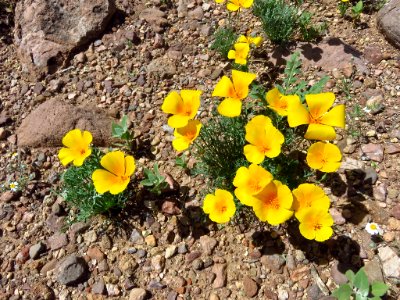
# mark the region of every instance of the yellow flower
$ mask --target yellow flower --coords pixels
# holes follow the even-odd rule
[[[225,0],[215,0],[216,3],[220,4],[225,2]]]
[[[236,175],[233,181],[233,184],[236,188],[234,192],[236,196],[241,202],[242,204],[250,206],[252,205],[252,201],[251,196],[259,193],[265,186],[271,182],[273,178],[272,174],[260,166],[255,164],[251,164],[248,168],[244,167],[241,167],[237,170]]]
[[[89,147],[92,141],[92,134],[88,131],[83,131],[83,132],[79,129],[75,129],[70,131],[64,136],[62,140],[62,144],[67,147],[61,148],[58,154],[58,157],[63,165],[65,166],[72,162],[76,166],[81,166],[86,158],[91,155],[92,150]]]
[[[241,100],[245,99],[248,95],[249,91],[249,86],[254,79],[256,78],[256,74],[248,73],[235,70],[232,70],[232,82],[227,76],[223,76],[217,84],[214,89],[212,96],[222,97],[226,98],[218,105],[218,112],[222,115],[228,117],[235,117],[240,115],[241,111],[242,104]]]
[[[349,0],[340,0],[343,2],[349,2]]]
[[[265,156],[273,158],[279,155],[281,151],[281,146],[284,141],[284,137],[282,133],[272,125],[271,119],[263,115],[259,115],[250,120],[245,127],[246,132],[245,139],[251,144],[244,146],[244,154],[247,160],[252,163],[259,164],[264,160]]]
[[[277,225],[282,223],[286,221],[293,215],[293,211],[291,210],[293,199],[290,189],[279,181],[273,179],[259,194],[252,196],[252,206],[255,213],[258,218],[262,221],[266,221],[272,225]]]
[[[293,209],[295,212],[296,219],[298,215],[303,211],[309,208],[316,208],[328,211],[330,204],[330,200],[326,194],[324,193],[323,189],[316,185],[308,183],[303,183],[305,184],[301,184],[292,192],[294,197],[293,204]]]
[[[323,242],[331,237],[333,233],[331,226],[333,225],[333,219],[331,215],[326,210],[317,208],[309,208],[302,211],[298,218],[300,222],[299,228],[302,235],[307,239],[311,240],[315,240],[319,242]]]
[[[287,112],[289,102],[293,100],[299,100],[299,97],[296,95],[285,95],[281,94],[277,88],[274,88],[266,93],[266,101],[267,101],[269,105],[268,107],[275,111],[275,112],[281,116],[287,116],[288,112],[288,110]]]
[[[228,58],[230,59],[234,59],[236,64],[246,65],[247,63],[247,57],[249,53],[250,49],[249,44],[245,43],[235,43],[234,46],[235,50],[230,50],[228,53]]]
[[[227,7],[228,10],[231,11],[236,11],[240,9],[241,8],[248,8],[253,4],[253,0],[228,0]]]
[[[309,124],[307,131],[304,137],[307,139],[322,140],[332,140],[336,138],[336,134],[333,127],[338,127],[345,128],[345,105],[338,105],[334,107],[328,112],[329,109],[333,104],[335,100],[335,94],[328,92],[330,93],[310,94],[305,96],[308,107],[308,110],[302,105],[299,99],[291,102],[288,108],[288,122],[290,127],[296,127],[305,124]]]
[[[220,189],[216,189],[215,195],[209,194],[205,197],[203,205],[203,211],[207,214],[209,214],[209,218],[213,221],[217,223],[225,223],[229,221],[231,217],[235,214],[236,208],[233,198],[232,194],[225,190]]]
[[[92,177],[93,182],[96,190],[100,195],[108,191],[113,195],[118,194],[125,190],[130,181],[130,177],[131,177],[135,170],[135,159],[131,156],[125,156],[122,151],[114,151],[108,153],[101,158],[100,165],[105,169],[98,169],[93,172]]]
[[[316,169],[322,172],[334,172],[339,168],[341,163],[342,155],[339,149],[336,145],[322,142],[318,142],[311,145],[308,150],[306,159],[307,163],[312,169]]]
[[[237,43],[241,43],[254,44],[257,48],[262,42],[262,37],[254,37],[242,35],[237,39]]]
[[[192,142],[198,137],[202,124],[197,120],[189,120],[187,125],[184,127],[179,128],[175,129],[174,134],[175,138],[172,142],[173,147],[178,151],[182,151],[187,149]]]
[[[173,114],[168,120],[168,125],[173,128],[180,128],[186,126],[189,120],[194,118],[200,106],[200,97],[203,91],[195,90],[181,90],[180,95],[175,91],[170,92],[164,100],[161,108],[164,113]]]

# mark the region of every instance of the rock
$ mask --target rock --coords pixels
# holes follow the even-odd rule
[[[174,201],[167,200],[162,203],[161,211],[165,214],[172,215],[178,215],[182,212],[181,211],[177,205],[178,204]]]
[[[378,178],[378,175],[375,169],[370,167],[367,167],[364,172],[365,172],[364,182],[365,184],[374,185],[376,182]]]
[[[192,266],[194,270],[199,270],[203,269],[204,265],[204,262],[199,258],[195,259],[192,263]]]
[[[22,65],[23,72],[32,80],[37,80],[50,73],[54,73],[59,67],[64,65],[70,53],[75,49],[89,42],[99,35],[105,28],[108,22],[116,10],[115,2],[111,0],[101,0],[71,1],[63,0],[57,1],[35,0],[24,0],[18,2],[15,11],[15,41],[17,48],[17,54]]]
[[[213,288],[221,288],[225,286],[227,281],[227,276],[226,272],[227,266],[226,264],[215,264],[212,268],[212,274],[213,272],[216,276],[213,282]]]
[[[369,45],[365,47],[364,52],[364,58],[373,64],[379,64],[383,59],[383,55],[379,46],[377,45]]]
[[[94,259],[98,262],[99,262],[105,258],[105,254],[97,247],[95,246],[91,246],[87,251],[87,256],[92,259]]]
[[[346,220],[342,215],[336,208],[333,207],[329,209],[329,213],[330,213],[333,219],[335,224],[340,225],[341,225],[345,224]]]
[[[378,12],[377,17],[377,25],[380,30],[391,43],[398,48],[400,48],[400,28],[398,22],[400,18],[400,0],[391,0]]]
[[[217,245],[217,243],[218,243],[216,239],[208,236],[209,235],[204,235],[200,237],[200,244],[204,253],[207,255],[211,255],[214,249]]]
[[[140,12],[139,17],[140,19],[144,20],[149,23],[152,28],[155,32],[160,33],[163,31],[164,26],[168,24],[168,22],[166,18],[166,13],[156,8],[147,8]]]
[[[166,285],[154,279],[152,281],[151,279],[148,285],[148,289],[154,289],[158,290],[163,289],[167,286]]]
[[[400,144],[389,143],[385,145],[385,153],[390,154],[396,154],[400,153]]]
[[[370,144],[365,144],[361,146],[361,149],[364,154],[370,159],[374,161],[381,162],[383,161],[383,156],[384,154],[382,145],[369,143]]]
[[[172,290],[172,291],[169,292],[167,296],[166,300],[176,300],[178,296],[178,293],[177,292]]]
[[[261,263],[267,268],[271,270],[276,273],[282,274],[283,270],[283,266],[285,265],[285,261],[283,257],[277,254],[274,254],[270,255],[263,255],[260,260]]]
[[[193,10],[188,13],[188,17],[191,19],[193,19],[201,21],[204,17],[204,15],[202,7],[199,6],[197,7]]]
[[[193,261],[196,259],[200,257],[202,253],[199,251],[195,251],[191,252],[187,254],[186,254],[185,258],[188,263],[194,262]]]
[[[373,198],[374,196],[375,200],[382,201],[384,202],[386,200],[387,194],[387,190],[385,185],[383,184],[379,184],[381,185],[375,186],[373,188]]]
[[[2,193],[0,197],[0,202],[7,203],[17,199],[21,194],[20,192],[6,191]]]
[[[29,248],[29,255],[31,259],[35,259],[39,257],[42,252],[45,251],[46,247],[42,242],[38,242],[38,243],[34,245]]]
[[[49,246],[51,250],[57,250],[68,245],[68,239],[66,234],[57,232],[58,233],[53,234],[48,240]]]
[[[113,297],[118,296],[120,294],[120,290],[118,286],[119,285],[113,284],[106,284],[106,288],[108,296]]]
[[[151,247],[155,247],[157,245],[157,241],[154,235],[148,235],[147,237],[146,235],[145,241],[146,245],[150,246]]]
[[[340,266],[341,268],[339,269],[339,262],[337,261],[335,261],[332,266],[331,271],[331,275],[334,282],[338,285],[346,283],[348,280],[346,276],[345,277],[345,273],[349,268],[350,270],[350,266]]]
[[[132,289],[129,295],[129,300],[143,300],[147,298],[147,293],[145,289],[139,288],[135,288],[133,289]]]
[[[187,245],[183,243],[184,244],[180,244],[178,247],[178,253],[180,254],[184,254],[188,252]]]
[[[72,254],[64,259],[58,268],[58,273],[57,280],[60,284],[67,285],[74,285],[82,282],[87,279],[88,271],[88,266],[85,260],[81,257],[76,255],[77,254]]]
[[[69,131],[75,128],[79,128],[82,130],[87,130],[91,132],[93,136],[93,144],[100,146],[108,145],[111,141],[111,125],[113,120],[106,115],[101,111],[92,107],[76,107],[66,103],[59,99],[53,98],[41,104],[26,117],[22,122],[20,126],[17,130],[18,142],[18,146],[39,147],[57,147],[61,146],[61,142],[64,135]]]
[[[243,286],[246,296],[251,298],[257,295],[258,291],[258,286],[256,282],[251,278],[249,276],[245,276],[243,279]]]
[[[362,73],[369,73],[368,68],[361,58],[362,53],[348,44],[347,44],[340,39],[332,37],[334,38],[329,38],[317,44],[307,43],[300,43],[297,48],[292,50],[282,47],[277,47],[270,56],[270,59],[274,65],[280,65],[285,64],[288,57],[294,52],[300,52],[301,54],[302,65],[306,68],[310,66],[317,66],[326,71],[332,71],[335,69],[348,71],[352,64],[354,63],[358,71]]]
[[[398,279],[400,279],[400,259],[393,250],[389,246],[385,246],[378,249],[378,255],[381,261],[383,268],[383,272],[385,276],[386,277],[390,277]]]
[[[106,287],[103,279],[100,279],[94,283],[92,287],[92,293],[94,294],[98,294],[102,295],[105,294],[106,290]]]
[[[151,258],[151,264],[153,268],[153,270],[159,273],[162,272],[165,266],[165,257],[161,255],[157,255]]]
[[[156,74],[162,78],[163,79],[173,78],[171,77],[176,74],[177,70],[177,68],[175,62],[165,57],[160,57],[151,61],[147,67],[147,72],[150,74]]]
[[[135,244],[139,244],[140,245],[144,243],[144,239],[141,233],[137,229],[133,229],[130,236],[130,241]]]
[[[165,251],[165,258],[168,259],[172,257],[176,254],[177,250],[177,249],[176,245],[172,245],[168,247],[167,247]]]
[[[376,257],[371,261],[369,261],[365,263],[364,270],[368,278],[370,283],[376,282],[377,281],[384,282],[384,280],[380,264]]]
[[[398,204],[392,208],[390,214],[398,220],[400,220],[400,204]]]

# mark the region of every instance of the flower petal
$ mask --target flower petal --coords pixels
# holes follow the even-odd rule
[[[124,153],[121,151],[113,151],[108,153],[102,157],[100,162],[103,167],[108,171],[117,176],[124,176],[125,174],[125,160]]]
[[[223,76],[216,85],[212,94],[212,96],[223,97],[237,98],[237,96],[232,82],[227,76]]]
[[[211,194],[207,194],[205,197],[203,204],[203,210],[206,214],[210,214],[210,213],[213,209],[213,204],[215,201],[215,196]]]
[[[185,111],[188,115],[189,118],[192,119],[196,116],[197,113],[201,103],[200,99],[202,92],[203,91],[197,90],[181,90],[180,94],[182,98],[185,109]]]
[[[99,194],[102,194],[110,190],[110,187],[117,183],[118,183],[119,179],[118,177],[111,173],[105,170],[101,169],[98,169],[93,172],[92,177],[93,182],[96,190]]]
[[[84,160],[91,155],[92,151],[91,149],[88,149],[84,152],[79,152],[77,156],[75,158],[73,162],[74,166],[75,166],[79,167],[83,165]]]
[[[305,124],[309,124],[309,113],[305,107],[301,104],[300,98],[293,98],[293,101],[290,101],[290,103],[288,103],[288,122],[290,127],[296,127]]]
[[[90,145],[93,139],[92,134],[88,131],[83,131],[83,133],[82,137],[83,141],[86,145]]]
[[[234,192],[235,195],[238,199],[243,205],[252,206],[254,203],[254,197],[252,197],[252,195],[248,193],[248,190],[243,188],[236,188]]]
[[[241,0],[240,3],[241,1],[241,6],[244,8],[248,8],[253,4],[253,0]]]
[[[70,131],[63,137],[62,142],[63,145],[69,148],[77,148],[82,142],[82,133],[80,129],[74,129]]]
[[[316,233],[310,224],[306,223],[300,223],[299,228],[301,234],[307,239],[311,240],[315,239],[316,235]]]
[[[123,180],[119,179],[120,180],[116,183],[110,186],[110,193],[114,195],[118,194],[125,190],[127,187],[130,181],[130,178],[127,178]]]
[[[235,117],[240,115],[241,113],[242,104],[241,100],[234,98],[225,98],[219,105],[217,109],[220,114],[227,117]]]
[[[257,75],[252,73],[243,72],[235,70],[232,70],[232,77],[233,85],[237,95],[237,98],[242,99],[246,98],[248,95],[249,89],[249,85],[256,79]]]
[[[323,115],[321,119],[321,123],[326,125],[338,127],[343,128],[345,128],[345,105],[337,105],[324,115]]]
[[[65,166],[67,165],[74,160],[76,155],[75,156],[75,151],[74,151],[69,148],[62,148],[59,150],[58,157],[64,167]]]
[[[178,114],[181,110],[183,105],[183,101],[181,97],[178,93],[177,91],[171,91],[165,98],[161,108],[164,113],[171,114]]]
[[[308,106],[310,114],[311,115],[316,119],[320,117],[326,113],[333,104],[335,100],[335,95],[330,92],[326,92],[328,93],[312,94],[305,95],[306,102]]]
[[[309,124],[308,128],[304,137],[307,139],[314,140],[333,140],[336,138],[336,134],[334,128],[330,126],[321,124]]]
[[[228,2],[227,5],[227,9],[230,11],[236,11],[241,7],[231,2]]]
[[[173,128],[180,128],[186,126],[190,118],[189,116],[179,115],[172,115],[168,120],[168,125]]]
[[[264,152],[260,151],[259,148],[253,145],[245,145],[244,148],[244,154],[247,160],[252,163],[257,164],[258,164],[262,163],[265,158],[265,156]]]
[[[323,226],[322,228],[315,232],[315,240],[318,242],[322,242],[328,240],[333,234],[333,230],[331,227],[327,226]]]
[[[235,59],[236,55],[236,51],[234,50],[229,50],[228,54],[227,58],[228,56],[228,59]]]
[[[136,164],[135,166],[135,161],[133,156],[128,155],[128,156],[125,157],[125,176],[129,176],[129,177],[135,172]]]

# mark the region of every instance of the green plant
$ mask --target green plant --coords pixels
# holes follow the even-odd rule
[[[345,284],[340,285],[338,289],[333,292],[333,296],[340,300],[350,300],[352,296],[357,300],[378,300],[387,293],[388,287],[385,283],[381,282],[375,282],[370,285],[368,278],[363,268],[360,268],[356,274],[352,270],[348,270],[345,274],[349,282]]]
[[[300,34],[303,40],[312,40],[320,36],[326,25],[313,26],[311,20],[312,14],[306,11],[301,11],[297,5],[293,4],[288,4],[283,0],[254,0],[253,11],[256,16],[260,18],[265,32],[268,37],[272,42],[280,44],[290,41],[296,33]]]
[[[115,144],[119,146],[124,146],[130,149],[132,142],[133,137],[130,131],[129,132],[128,117],[127,115],[123,115],[121,119],[120,123],[112,123],[112,137],[121,139],[126,143],[122,144],[117,144],[119,143]]]
[[[181,155],[176,157],[175,162],[176,165],[184,169],[186,169],[188,167],[187,164],[187,158],[185,154],[183,154]]]
[[[351,11],[352,11],[352,15],[354,20],[358,20],[360,17],[361,13],[362,13],[364,8],[363,1],[361,0],[357,2],[356,5],[352,6]]]
[[[145,179],[140,182],[143,186],[144,186],[152,193],[159,195],[168,187],[168,183],[165,181],[165,177],[163,176],[159,173],[158,165],[159,164],[155,163],[153,169],[153,171],[149,169],[145,168],[144,171]]]
[[[78,211],[76,216],[72,217],[73,221],[85,221],[95,215],[106,213],[115,208],[122,208],[131,195],[131,191],[127,190],[115,196],[108,192],[101,194],[96,192],[91,176],[95,170],[101,168],[100,161],[102,154],[100,150],[96,148],[93,148],[92,155],[87,158],[81,167],[70,166],[62,175],[61,195],[69,205],[75,207]]]
[[[211,49],[216,51],[220,53],[223,57],[227,57],[229,51],[233,46],[238,37],[238,36],[235,32],[231,27],[220,27],[215,31],[214,36],[214,41],[211,46]]]

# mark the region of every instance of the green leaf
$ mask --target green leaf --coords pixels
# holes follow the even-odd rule
[[[153,186],[153,182],[147,179],[143,180],[140,182],[143,186]]]
[[[362,295],[357,293],[355,299],[356,300],[367,300],[367,296]]]
[[[347,270],[345,274],[349,281],[349,282],[354,283],[354,281],[355,275],[353,271],[349,269],[350,270]]]
[[[349,300],[352,293],[353,292],[351,288],[348,284],[342,284],[344,285],[340,285],[339,288],[334,291],[332,295],[336,297],[340,300]]]
[[[372,294],[375,296],[380,297],[386,294],[388,287],[385,283],[381,282],[374,282],[372,285]]]
[[[354,286],[359,290],[360,294],[364,296],[368,296],[369,292],[369,285],[368,278],[366,274],[363,269],[362,267],[356,274],[354,280]]]

